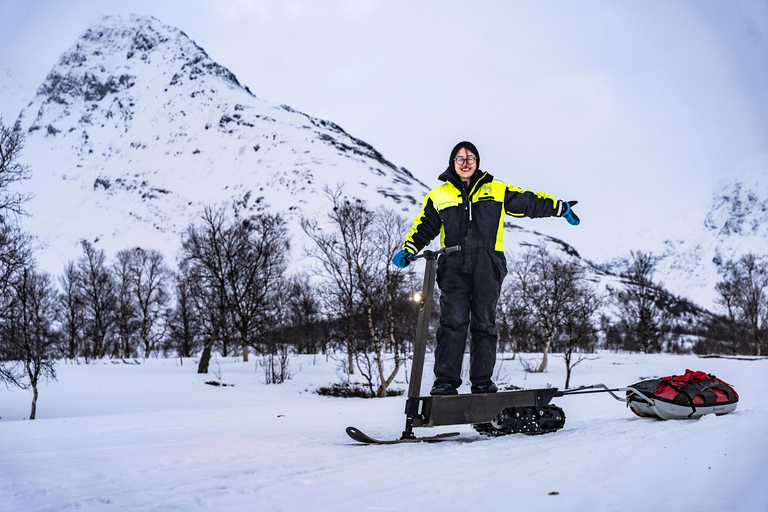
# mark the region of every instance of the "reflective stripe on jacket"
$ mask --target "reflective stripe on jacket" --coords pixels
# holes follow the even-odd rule
[[[544,193],[527,191],[493,179],[491,175],[478,170],[479,178],[470,182],[469,187],[454,174],[447,170],[439,178],[447,182],[431,190],[423,200],[423,207],[406,236],[403,249],[416,254],[440,233],[441,247],[460,245],[466,251],[475,251],[481,247],[503,252],[503,238],[504,216],[537,218],[557,215],[558,200]]]

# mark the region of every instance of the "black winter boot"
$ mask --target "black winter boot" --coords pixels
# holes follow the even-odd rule
[[[457,395],[458,393],[457,388],[451,384],[446,382],[438,382],[436,381],[431,390],[429,395]]]
[[[493,382],[489,381],[482,384],[476,384],[478,385],[473,384],[471,387],[471,393],[474,394],[491,393],[495,393],[499,390]]]

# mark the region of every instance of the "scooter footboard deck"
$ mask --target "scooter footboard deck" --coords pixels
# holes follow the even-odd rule
[[[451,425],[488,423],[506,408],[515,407],[541,406],[548,404],[557,392],[557,388],[546,388],[544,389],[513,391],[483,394],[427,396],[414,398],[409,398],[406,404],[406,415],[414,417],[413,427],[429,427]]]

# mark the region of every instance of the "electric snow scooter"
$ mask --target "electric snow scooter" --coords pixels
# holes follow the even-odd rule
[[[565,425],[565,415],[559,407],[549,404],[550,400],[558,394],[558,388],[551,388],[466,395],[419,396],[421,386],[438,256],[461,250],[459,245],[434,251],[424,250],[421,254],[409,257],[410,261],[423,258],[426,264],[416,335],[413,348],[413,358],[408,396],[405,409],[406,419],[405,429],[398,440],[384,441],[371,438],[353,426],[345,430],[351,438],[361,443],[374,444],[393,444],[407,442],[436,441],[456,436],[458,432],[440,434],[427,437],[415,437],[413,427],[429,427],[470,424],[480,433],[494,437],[513,433],[542,434],[557,431]]]
[[[405,428],[399,440],[377,440],[350,426],[345,431],[355,441],[367,444],[392,444],[412,442],[434,442],[458,436],[459,432],[443,433],[432,436],[415,437],[413,427],[428,427],[470,424],[480,434],[495,437],[517,433],[532,435],[551,433],[564,427],[565,415],[562,409],[549,403],[553,398],[571,395],[608,392],[615,400],[624,402],[638,416],[665,419],[694,419],[706,414],[724,415],[735,410],[739,397],[732,387],[713,375],[687,370],[684,375],[642,381],[627,387],[610,389],[603,383],[560,391],[556,388],[549,388],[466,395],[420,396],[426,346],[438,256],[461,250],[460,245],[433,251],[425,250],[421,254],[409,257],[410,261],[423,258],[426,264],[413,356],[410,384],[405,409],[406,419]],[[613,392],[626,392],[623,398]]]

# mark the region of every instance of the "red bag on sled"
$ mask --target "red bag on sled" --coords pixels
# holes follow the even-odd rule
[[[687,419],[696,418],[712,413],[720,415],[735,411],[739,397],[732,386],[710,374],[699,371],[692,371],[687,369],[684,374],[642,381],[627,388],[627,402],[632,411],[639,416],[654,416],[663,419]]]

